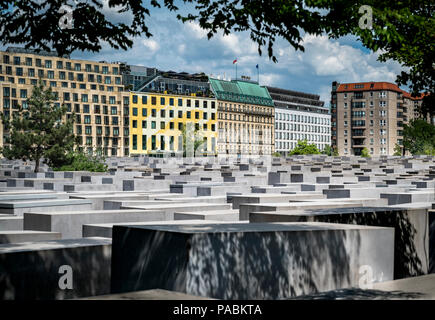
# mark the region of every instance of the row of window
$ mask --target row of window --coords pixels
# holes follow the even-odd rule
[[[49,70],[47,71],[43,69],[37,69],[37,74],[35,68],[28,68],[27,70],[21,67],[16,67],[14,75],[12,67],[7,66],[3,69],[0,64],[0,74],[20,76],[44,78],[53,79],[55,78],[55,71]],[[59,71],[57,74],[57,79],[64,80],[84,82],[85,81],[85,76],[83,73],[79,73]],[[104,76],[100,75],[88,74],[87,79],[88,82],[92,82],[103,83],[103,79],[105,84],[112,84],[112,76]],[[114,77],[114,84],[121,85],[121,77]]]
[[[109,124],[115,125],[119,125],[119,117],[117,116],[112,116],[111,119],[111,123],[109,120],[109,116],[104,116],[103,118],[105,126],[106,125],[111,125]],[[83,123],[86,124],[92,124],[90,115],[84,115],[83,119]],[[94,123],[97,124],[102,124],[101,119],[102,121],[102,116],[95,116],[94,119]],[[78,114],[75,119],[76,123],[82,123],[81,118],[82,120],[82,115]],[[67,114],[67,118],[69,119],[72,115],[71,114]],[[128,121],[127,123],[124,123],[124,125],[128,125]]]
[[[26,57],[23,59],[19,56],[14,56],[11,61],[10,55],[3,55],[3,64],[11,64],[12,61],[14,65],[20,65],[33,66],[33,62],[36,67],[43,67],[51,69],[54,65],[52,60],[45,59],[44,61],[39,58]],[[63,69],[79,71],[83,70],[89,72],[100,73],[100,65],[85,64],[83,68],[82,63],[73,63],[68,61],[64,61],[58,60],[56,63],[56,69]],[[109,74],[109,66],[101,66],[101,74]],[[112,67],[112,75],[119,75],[119,67]]]
[[[164,109],[160,109],[160,117],[165,118],[167,114],[170,118],[174,118],[175,111],[173,110],[168,110],[170,112],[165,112],[168,111]],[[143,117],[147,117],[148,115],[148,109],[146,108],[142,108],[141,113]],[[150,117],[157,117],[157,109],[151,109]],[[132,108],[132,116],[138,116],[138,108],[133,107],[135,108]],[[209,119],[208,118],[208,114],[207,112],[203,112],[203,114],[202,118],[205,120]],[[191,119],[191,111],[186,111],[185,114],[186,114],[186,118]],[[183,111],[179,110],[177,116],[178,114],[178,118],[183,118]],[[200,112],[195,112],[195,119],[200,119]],[[216,113],[211,113],[211,120],[215,120],[216,118]]]
[[[387,139],[385,138],[380,138],[379,141],[380,144],[383,145],[387,144]],[[374,143],[374,138],[370,138],[370,145],[373,145]],[[344,139],[344,145],[346,146],[348,143],[348,139]],[[359,144],[363,145],[364,143],[362,142],[360,143],[356,143],[354,144]]]
[[[364,120],[354,120],[352,121],[351,122],[352,126],[364,126],[366,125],[366,121]],[[387,120],[383,119],[381,120],[379,120],[379,125],[382,126],[386,126],[387,124]],[[372,126],[374,125],[374,121],[372,120],[370,120],[370,126]],[[348,126],[348,121],[344,121],[344,127]]]
[[[298,131],[305,132],[326,133],[330,133],[330,127],[322,126],[315,126],[299,124],[296,124],[284,122],[277,122],[275,125],[275,130],[285,130]]]
[[[361,99],[364,98],[364,92],[358,91],[360,92],[354,92],[353,94],[353,98],[357,99]],[[386,98],[387,96],[387,92],[383,91],[379,91],[381,92],[378,92],[378,97],[381,98]],[[372,97],[374,97],[374,92],[369,92],[369,96]],[[347,99],[348,97],[348,93],[344,93],[344,98]],[[398,94],[399,96],[401,95],[399,94]]]
[[[351,113],[352,117],[364,117],[366,116],[366,112],[364,111],[354,111]],[[385,110],[380,110],[379,112],[379,116],[382,117],[386,117],[387,115],[387,111]],[[370,111],[369,113],[370,117],[373,117],[374,115],[374,111]],[[344,118],[347,118],[347,112],[344,112]],[[401,113],[397,113],[397,115],[398,117],[404,115]]]
[[[308,141],[323,142],[329,142],[330,140],[330,136],[328,135],[321,135],[307,134],[297,133],[281,132],[277,132],[276,135],[276,139],[279,140],[301,140],[307,139]]]
[[[175,151],[175,136],[167,136],[161,135],[159,138],[160,142],[159,146],[159,150],[168,150]],[[148,144],[148,135],[142,135],[142,141],[141,150],[157,150],[158,144],[157,146],[157,141],[158,137],[155,135],[151,135],[151,140]],[[138,135],[132,135],[132,146],[133,150],[138,150]],[[182,136],[178,136],[178,150],[183,150],[183,140]],[[202,147],[203,151],[207,151],[208,145],[208,141],[207,137],[204,137]],[[215,151],[216,140],[214,136],[211,139],[212,150]]]
[[[353,136],[364,136],[364,130],[353,130],[352,133]],[[387,130],[385,129],[380,129],[379,132],[380,135],[385,135],[387,134]],[[374,135],[374,130],[372,129],[370,129],[370,135]],[[347,136],[348,134],[348,130],[344,130],[344,136]],[[402,135],[403,131],[399,130],[398,132],[397,130],[398,135]]]
[[[142,119],[141,124],[141,128],[144,129],[151,128],[149,129],[157,129],[157,122],[155,121],[150,121],[150,127],[148,125],[148,121]],[[175,123],[171,121],[170,123],[169,121],[169,128],[166,128],[167,123],[164,121],[160,121],[160,125],[159,129],[165,129],[174,130],[175,128]],[[215,124],[208,124],[204,123],[202,126],[202,130],[206,131],[209,129],[214,132],[216,128]],[[133,119],[132,124],[132,128],[138,128],[138,121]],[[178,122],[178,130],[182,131],[183,127],[183,123]],[[200,130],[200,124],[196,123],[195,126],[195,130]]]
[[[225,113],[219,112],[219,119],[231,120],[240,121],[259,122],[260,123],[272,123],[272,118],[268,117],[262,117],[244,114],[237,114]]]
[[[210,105],[213,110],[215,107],[215,101],[202,100],[202,106],[200,102],[200,100],[193,100],[194,102],[194,106],[197,108],[201,106],[201,107],[206,108]],[[175,98],[160,97],[159,105],[162,106],[166,106],[166,102],[170,106],[175,106]],[[191,107],[192,105],[192,101],[191,99],[184,99],[185,101],[185,106],[183,103],[183,99],[181,98],[177,98],[177,106],[180,107],[186,106],[187,107]],[[141,103],[144,104],[148,104],[148,96],[146,95],[142,95],[141,98]],[[157,105],[157,97],[155,96],[151,96],[151,105]],[[137,104],[139,99],[137,95],[133,95],[132,98],[132,102],[133,104]]]
[[[75,82],[67,83],[69,82],[60,82],[60,88],[66,88],[86,90],[97,90],[102,91],[115,92],[115,87],[111,86],[98,85],[92,84],[88,84],[82,83],[77,85]],[[17,83],[22,85],[29,84],[34,86],[38,84],[38,79],[30,79],[22,78],[18,78]],[[58,82],[54,81],[50,81],[42,80],[44,86],[58,87]],[[15,77],[9,77],[7,81],[13,84],[15,83]],[[120,86],[116,88],[118,92],[122,92],[124,87]],[[0,82],[4,82],[5,78],[2,76],[0,76]]]
[[[358,101],[360,102],[352,102],[352,108],[365,108],[366,106],[366,102],[362,101]],[[388,104],[387,101],[379,101],[379,107],[387,107]],[[348,108],[348,104],[346,101],[344,104],[344,109],[346,109]],[[374,101],[370,101],[370,107],[374,107]]]
[[[310,116],[293,114],[276,112],[275,116],[275,120],[291,121],[298,122],[315,124],[324,125],[329,125],[331,120],[327,118]]]
[[[106,136],[110,136],[112,132],[113,136],[119,136],[119,127],[104,127],[105,129],[105,134]],[[92,131],[92,126],[85,126],[84,134],[88,135],[92,135],[93,129]],[[98,136],[103,134],[103,128],[102,126],[99,126],[95,127],[95,132]],[[77,124],[76,129],[76,134],[79,135],[83,134],[82,126]],[[128,136],[129,132],[128,128],[124,128],[124,136]]]
[[[228,103],[219,102],[218,106],[221,111],[238,112],[245,113],[260,112],[266,115],[267,114],[272,115],[275,108],[258,106],[248,105],[244,105]]]

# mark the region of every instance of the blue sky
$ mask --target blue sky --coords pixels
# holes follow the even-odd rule
[[[330,97],[331,82],[335,80],[342,82],[373,81],[385,81],[394,82],[398,73],[402,70],[399,64],[393,62],[381,63],[376,60],[378,55],[367,50],[352,37],[346,37],[336,41],[330,40],[325,36],[316,37],[309,35],[304,35],[305,52],[297,51],[282,39],[275,43],[274,50],[279,62],[274,64],[268,57],[266,48],[263,49],[263,56],[258,55],[257,45],[250,40],[248,33],[234,33],[228,36],[217,35],[209,41],[204,31],[195,23],[182,23],[176,19],[176,13],[172,13],[165,9],[150,9],[152,15],[147,18],[147,24],[154,37],[150,38],[143,37],[135,38],[133,48],[126,51],[113,49],[104,44],[100,53],[84,52],[73,52],[72,58],[95,60],[118,61],[166,70],[183,71],[192,73],[199,72],[230,78],[235,78],[235,69],[231,61],[238,59],[238,75],[246,75],[256,79],[257,75],[255,66],[259,63],[260,77],[260,84],[319,94],[328,106]],[[123,21],[130,19],[128,13],[120,16],[113,10],[106,8],[102,10],[114,20]],[[179,7],[183,13],[190,10],[185,7]]]

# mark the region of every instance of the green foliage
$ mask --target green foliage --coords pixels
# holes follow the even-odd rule
[[[421,119],[412,119],[410,123],[404,126],[403,135],[404,136],[403,143],[404,148],[414,155],[432,155],[435,147],[435,126]]]
[[[394,148],[394,152],[393,155],[396,156],[402,156],[402,151],[403,153],[402,147],[398,144],[396,143]]]
[[[281,157],[282,156],[281,153],[277,152],[275,152],[271,155],[274,157]]]
[[[100,0],[78,2],[73,7],[73,28],[59,28],[59,23],[66,13],[60,7],[73,4],[69,0],[47,1],[8,0],[3,0],[0,6],[1,44],[23,44],[28,48],[47,49],[54,48],[60,56],[78,50],[100,51],[104,42],[114,48],[127,50],[133,46],[133,39],[142,35],[148,38],[152,36],[147,25],[150,9],[163,7],[174,12],[179,12],[176,17],[183,22],[196,22],[206,31],[208,39],[220,33],[227,35],[233,32],[248,32],[252,40],[257,43],[259,55],[265,47],[270,60],[277,61],[273,48],[276,40],[282,38],[297,50],[304,51],[303,40],[304,34],[319,35],[325,34],[332,38],[338,38],[350,35],[356,37],[365,47],[374,52],[380,52],[379,61],[386,61],[392,59],[400,63],[405,69],[397,78],[398,85],[409,84],[414,96],[423,91],[431,93],[425,96],[421,112],[434,115],[435,85],[434,61],[435,53],[434,37],[435,29],[434,7],[433,1],[423,0],[406,0],[402,1],[380,0],[304,0],[268,1],[254,0],[250,1],[230,0],[182,0],[177,3],[189,4],[189,9],[180,11],[175,0],[153,0],[149,2],[130,0],[104,1]],[[373,19],[372,28],[361,28],[358,24],[366,19],[359,11],[362,5],[368,5],[372,10]],[[130,18],[113,21],[113,15],[106,13],[113,11],[126,15]],[[104,2],[109,10],[102,10]]]
[[[89,155],[82,152],[75,151],[67,154],[67,163],[59,167],[54,167],[53,170],[56,171],[80,171],[101,172],[107,172],[108,167],[105,163],[105,160],[103,156],[93,155]]]
[[[331,156],[332,154],[332,149],[330,145],[326,145],[324,149],[321,153],[326,155]]]
[[[204,140],[203,136],[199,130],[196,130],[192,128],[193,130],[189,132],[190,131],[186,129],[186,125],[183,125],[181,130],[183,146],[183,156],[186,157],[188,149],[188,139],[192,142],[193,139],[193,151],[195,155],[197,151],[198,151],[199,147],[203,144]],[[195,124],[191,123],[192,127]],[[188,138],[189,134],[193,136],[189,137]]]
[[[307,140],[302,140],[304,141],[298,140],[298,143],[294,149],[289,152],[289,155],[307,155],[320,154],[320,153],[315,144],[308,144]]]
[[[337,150],[336,148],[329,145],[326,145],[324,149],[321,153],[329,156],[337,156],[339,155]]]
[[[361,157],[368,158],[370,157],[369,151],[366,147],[362,149],[361,153]]]
[[[4,157],[11,159],[18,159],[35,161],[35,172],[39,172],[39,165],[42,158],[49,166],[56,166],[61,165],[67,162],[67,154],[73,150],[76,138],[73,132],[73,116],[70,120],[65,117],[67,110],[66,106],[55,106],[56,97],[51,88],[45,89],[41,80],[33,88],[31,97],[27,100],[28,108],[24,109],[20,105],[16,113],[14,110],[12,118],[3,112],[1,114],[1,118],[4,125],[5,129],[9,129],[9,136],[6,135],[6,144],[1,151]]]

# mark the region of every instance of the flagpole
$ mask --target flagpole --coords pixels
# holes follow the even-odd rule
[[[236,81],[237,79],[237,60],[235,64],[236,66]]]
[[[257,64],[257,82],[259,85],[259,67]]]

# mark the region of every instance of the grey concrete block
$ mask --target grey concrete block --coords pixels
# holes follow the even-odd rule
[[[61,240],[16,244],[0,244],[0,300],[28,300],[67,299],[106,294],[110,293],[111,257],[111,239],[95,238],[88,238],[84,239]],[[59,268],[64,265],[71,266],[73,273],[73,289],[63,290],[59,288],[59,280],[63,274],[59,272]]]
[[[200,226],[158,226],[152,227],[140,226],[114,226],[113,233],[112,278],[111,286],[112,292],[136,291],[157,288],[222,299],[276,299],[340,288],[357,286],[360,278],[359,270],[361,266],[368,265],[372,268],[375,282],[382,280],[391,280],[393,276],[393,252],[394,230],[390,228],[383,228],[315,223],[311,224],[290,224],[232,224]],[[215,263],[218,255],[220,264]]]

